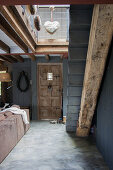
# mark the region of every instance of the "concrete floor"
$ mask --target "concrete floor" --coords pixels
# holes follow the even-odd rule
[[[26,134],[12,151],[2,163],[0,166],[0,170],[108,170],[108,169],[102,157],[98,151],[92,139],[86,139],[76,138],[73,133],[73,136],[71,133],[71,135],[65,132],[65,125],[61,124],[51,124],[48,122],[44,121],[42,122],[33,122],[32,121],[30,130]]]

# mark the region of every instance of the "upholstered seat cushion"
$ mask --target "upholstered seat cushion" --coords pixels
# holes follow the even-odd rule
[[[8,111],[7,110],[4,114],[6,117],[7,115],[7,117],[12,115],[12,112]]]
[[[0,122],[0,164],[3,160],[8,154],[17,143],[17,125],[16,116],[15,118],[12,114],[12,116],[7,117],[5,120]]]
[[[4,119],[6,118],[4,114],[0,114],[0,121],[6,120]]]

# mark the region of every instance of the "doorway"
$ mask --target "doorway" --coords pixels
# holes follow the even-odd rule
[[[37,72],[38,80],[37,78],[38,82],[37,84],[38,86],[38,120],[42,120],[53,119],[57,120],[62,117],[62,63],[39,63],[38,66]]]

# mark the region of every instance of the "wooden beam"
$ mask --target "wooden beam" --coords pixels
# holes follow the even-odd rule
[[[35,55],[33,54],[28,54],[28,55],[32,60],[33,61],[37,60],[36,59]]]
[[[0,61],[0,68],[3,63],[3,61]]]
[[[68,46],[47,46],[49,47],[45,46],[38,46],[36,49],[36,53],[43,54],[59,54],[68,53]]]
[[[2,62],[6,61],[4,59],[0,58],[0,61]]]
[[[21,48],[24,52],[28,52],[28,47],[26,45],[21,39],[11,26],[9,24],[6,20],[2,15],[1,13],[0,15],[0,29],[9,37]]]
[[[36,59],[35,55],[45,54],[41,51],[41,53],[38,52],[34,53],[0,53],[0,56],[4,56],[4,55],[8,56],[13,55],[17,56],[20,55],[28,55],[34,57],[34,61]],[[67,58],[68,54],[67,50],[66,52],[62,51],[64,52],[61,51],[59,52],[54,52],[56,53],[52,52],[54,53],[51,52],[51,54],[64,54],[65,58]],[[49,53],[44,53],[47,54]]]
[[[10,38],[23,50],[26,54],[28,51],[28,47],[27,46],[18,35],[14,30],[9,24],[4,17],[0,14],[0,28],[8,37],[9,35],[9,39]],[[28,54],[29,57],[33,60],[35,60],[35,56],[34,55],[30,55]]]
[[[24,60],[20,55],[14,56],[16,55],[12,55],[10,56],[16,59],[16,60],[20,62],[24,62]]]
[[[19,22],[19,18],[15,15],[14,11],[8,6],[0,6],[0,11],[5,18],[8,22],[18,34],[23,41],[32,51],[33,52],[35,52],[35,48],[36,44],[35,43],[31,43],[31,39],[30,41],[28,34],[27,33],[27,27],[25,30],[25,27],[23,27],[22,23]]]
[[[76,132],[77,136],[88,136],[90,129],[96,105],[98,95],[101,82],[105,67],[107,56],[113,33],[113,5],[95,5],[94,8],[93,14],[91,27],[89,41],[88,49],[86,66],[84,80],[83,87],[80,110],[79,119],[79,124]]]
[[[66,39],[41,39],[37,42],[37,46],[52,46],[50,45],[59,46],[68,46],[69,44],[68,40],[67,42]]]
[[[41,40],[40,40],[37,42],[36,53],[44,54],[48,54],[46,55],[51,54],[61,54],[68,53],[68,48],[69,42],[65,41],[67,40],[56,39],[58,40],[54,39],[52,39],[48,40],[50,39],[44,40],[45,39]]]
[[[6,52],[9,53],[10,53],[10,47],[1,40],[0,41],[0,49],[1,49]]]
[[[5,56],[0,56],[0,58],[10,63],[14,63],[18,61],[10,56],[6,56],[4,55]]]
[[[62,61],[65,57],[66,60],[68,58],[68,54],[61,54],[60,58],[61,58]]]
[[[56,5],[54,4],[58,5],[62,5],[63,3],[63,5],[68,4],[112,4],[113,2],[112,0],[100,0],[102,1],[98,0],[53,0],[55,1],[47,0],[37,0],[39,1],[35,0],[21,0],[17,1],[13,0],[2,0],[1,2],[0,0],[0,4],[3,5],[26,5],[24,4],[31,5],[52,5],[50,4],[54,5],[52,4]]]
[[[49,54],[45,55],[46,60],[49,61],[50,60],[50,56],[48,55]]]
[[[3,56],[0,56],[0,59],[4,61],[6,61],[10,63],[14,63],[8,60],[8,59]]]
[[[61,54],[60,58],[62,59],[60,60],[63,60],[63,56],[65,55]]]
[[[22,9],[21,5],[17,5],[13,6],[10,6],[10,7],[14,13],[17,18],[18,18],[18,22],[21,23],[24,28],[25,31],[26,29],[26,33],[28,37],[33,45],[36,45],[37,40],[37,36],[35,32],[33,30],[30,23],[31,22],[28,18],[28,17],[24,11],[23,13],[23,7]]]

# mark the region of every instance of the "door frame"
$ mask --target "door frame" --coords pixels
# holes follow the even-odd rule
[[[40,116],[39,113],[40,115],[39,110],[39,98],[40,94],[39,89],[39,66],[44,65],[60,65],[61,67],[61,71],[62,69],[61,74],[61,81],[62,79],[61,85],[62,93],[63,91],[63,63],[37,63],[37,116],[38,120],[40,120]],[[62,108],[60,109],[63,109],[63,103],[61,103]],[[63,92],[62,94],[62,101],[63,99]]]

